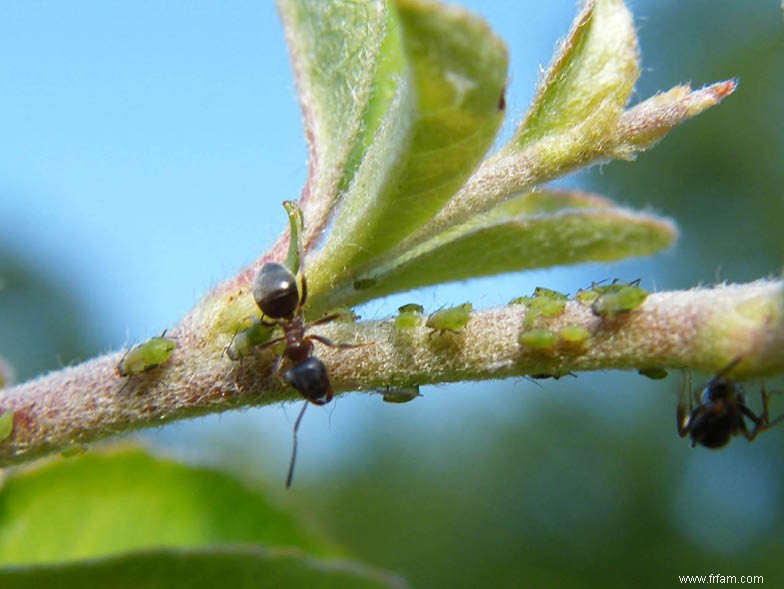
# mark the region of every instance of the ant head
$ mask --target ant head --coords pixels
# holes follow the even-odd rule
[[[274,319],[278,319],[293,316],[299,306],[300,296],[295,277],[289,269],[281,264],[272,262],[264,265],[257,274],[254,280],[253,289],[254,299],[264,315]]]

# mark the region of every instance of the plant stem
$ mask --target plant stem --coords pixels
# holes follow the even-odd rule
[[[759,281],[749,284],[651,294],[638,310],[613,318],[597,318],[588,307],[572,300],[560,316],[538,318],[535,328],[556,331],[569,324],[583,327],[591,333],[583,344],[560,343],[547,350],[528,348],[518,343],[526,311],[524,304],[475,312],[464,329],[457,333],[433,333],[424,326],[398,330],[392,320],[355,323],[336,323],[318,328],[318,333],[340,343],[373,343],[356,349],[336,349],[317,344],[316,353],[327,364],[336,391],[370,390],[382,387],[492,379],[533,374],[562,374],[573,371],[654,367],[698,370],[709,374],[717,372],[738,356],[742,358],[732,378],[760,378],[784,371],[784,284],[780,281]],[[220,355],[227,342],[221,333],[207,340],[204,317],[194,312],[168,334],[180,343],[170,361],[160,368],[124,380],[114,370],[123,353],[113,353],[39,378],[0,392],[0,412],[14,412],[12,435],[0,443],[0,466],[18,463],[124,432],[162,425],[171,421],[239,408],[296,399],[297,394],[272,375],[273,353],[268,350],[238,363]]]

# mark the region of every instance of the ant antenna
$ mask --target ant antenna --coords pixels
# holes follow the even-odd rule
[[[305,412],[310,401],[305,401],[296,421],[293,430],[293,446],[291,459],[288,473],[286,481],[286,488],[289,489],[292,483],[297,451],[297,433]]]

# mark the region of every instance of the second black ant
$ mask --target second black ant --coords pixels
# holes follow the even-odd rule
[[[705,384],[700,401],[695,408],[690,383],[688,415],[682,391],[677,411],[677,430],[681,438],[690,435],[692,448],[697,444],[710,448],[717,449],[725,446],[733,436],[741,434],[750,441],[754,440],[758,434],[776,425],[784,419],[783,415],[771,421],[769,417],[769,395],[763,383],[761,390],[762,413],[759,417],[746,405],[744,391],[740,385],[726,376],[743,359],[738,356]],[[746,425],[745,418],[749,419],[754,425],[750,431]]]

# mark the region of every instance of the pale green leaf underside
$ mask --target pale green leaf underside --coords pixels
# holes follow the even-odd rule
[[[58,588],[75,588],[110,587],[114,589],[171,589],[185,586],[191,589],[242,588],[255,589],[300,588],[331,589],[376,589],[402,586],[398,578],[345,561],[319,561],[294,551],[271,551],[248,546],[192,550],[161,549],[128,554],[86,562],[74,562],[42,567],[15,567],[11,569],[0,569],[0,585],[3,589]]]
[[[267,546],[296,546],[311,553],[326,554],[335,552],[322,541],[305,532],[291,515],[273,506],[264,496],[226,475],[206,469],[190,468],[170,461],[156,459],[137,449],[108,453],[93,452],[9,476],[0,489],[0,564],[48,563],[97,557],[150,547],[191,547],[230,543],[263,544]]]
[[[396,253],[427,240],[434,233],[439,233],[448,227],[466,222],[519,192],[527,192],[570,171],[608,157],[606,144],[614,135],[624,108],[639,73],[637,43],[632,17],[622,0],[587,0],[539,87],[525,120],[518,128],[513,138],[498,152],[485,160],[461,188],[440,211],[404,243]],[[384,262],[394,256],[387,255]]]
[[[675,227],[667,220],[610,206],[610,202],[597,196],[578,193],[539,192],[517,197],[467,224],[453,228],[424,243],[411,252],[363,276],[351,286],[337,291],[341,304],[353,304],[392,293],[434,284],[514,271],[593,261],[608,261],[653,253],[672,244],[676,235]]]
[[[585,126],[586,121],[593,121],[589,126],[598,132],[609,132],[627,101],[639,73],[636,34],[631,15],[622,0],[595,0],[588,3],[576,20],[539,89],[524,122],[508,147],[518,149],[546,136],[561,133],[579,125]]]
[[[503,117],[499,104],[505,86],[507,61],[505,47],[479,19],[460,9],[412,0],[399,0],[397,4],[407,71],[400,79],[396,97],[347,193],[327,243],[311,266],[309,277],[314,296],[325,287],[323,280],[336,278],[346,269],[353,269],[391,248],[429,219],[463,183],[490,147]]]
[[[384,0],[369,0],[361,2],[315,2],[303,0],[279,0],[278,3],[297,80],[310,151],[310,173],[307,206],[309,226],[319,230],[327,221],[341,188],[348,185],[368,143],[367,135],[372,135],[377,128],[381,117],[377,112],[386,110],[394,92],[396,76],[403,70],[404,64],[387,45],[397,46],[395,17]]]

